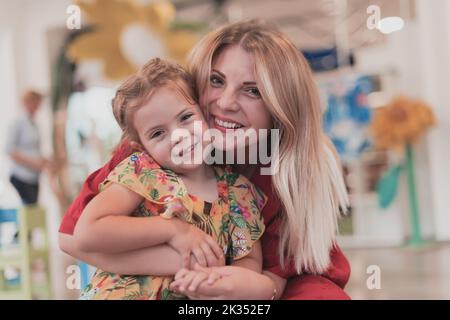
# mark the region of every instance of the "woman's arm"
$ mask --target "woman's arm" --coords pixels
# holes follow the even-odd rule
[[[252,270],[256,272],[261,273],[262,271],[262,253],[261,242],[257,241],[253,244],[251,252],[246,256],[241,259],[237,260],[232,263],[233,266],[245,268]]]
[[[271,279],[275,290],[273,294],[272,299],[276,300],[280,299],[284,292],[286,287],[287,281],[287,280],[269,271],[263,271],[263,274],[267,277]]]
[[[261,278],[258,280],[259,276],[251,273],[247,275],[255,277],[255,281],[256,287],[248,289],[252,292],[247,292],[246,295],[234,296],[237,299],[255,299],[264,298],[267,296],[267,292],[271,292],[273,294],[269,298],[279,299],[283,293],[287,282],[285,279],[269,271],[262,271],[262,260],[263,262],[261,242],[259,240],[253,244],[252,251],[245,257],[232,263],[232,266],[244,268],[251,270],[258,274],[262,273],[265,278]],[[234,288],[235,289],[229,291],[239,291],[239,288]],[[214,269],[220,269],[219,267]],[[228,297],[232,299],[232,296]]]

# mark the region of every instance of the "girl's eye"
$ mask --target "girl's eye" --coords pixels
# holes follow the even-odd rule
[[[210,81],[211,85],[216,86],[223,84],[223,82],[221,78],[215,75],[211,75],[210,77]]]
[[[192,113],[186,113],[188,114],[184,114],[181,118],[181,121],[185,121],[192,117],[194,114]]]
[[[163,131],[161,130],[159,130],[154,132],[150,135],[150,139],[153,139],[158,137],[162,135],[163,133]]]
[[[257,98],[261,97],[261,95],[258,89],[256,88],[249,88],[245,90],[247,91],[245,92],[247,92],[254,97],[258,97]]]

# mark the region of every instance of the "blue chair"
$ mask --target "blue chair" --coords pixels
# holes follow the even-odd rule
[[[0,225],[1,223],[12,222],[17,223],[17,209],[0,209]]]

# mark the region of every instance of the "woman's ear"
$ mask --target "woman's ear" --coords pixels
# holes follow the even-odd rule
[[[138,151],[144,151],[144,149],[141,144],[135,141],[131,141],[130,144],[131,148]]]

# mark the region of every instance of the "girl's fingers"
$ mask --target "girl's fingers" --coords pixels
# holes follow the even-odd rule
[[[198,262],[201,266],[207,267],[207,261],[204,253],[202,249],[198,248],[195,248],[192,252],[194,256]]]
[[[207,299],[205,297],[201,297],[201,296],[194,293],[192,293],[188,292],[186,295],[190,300],[203,300]]]
[[[169,285],[169,289],[174,292],[177,293],[179,293],[179,289],[178,285],[174,282],[173,282]]]
[[[188,269],[191,270],[193,270],[195,264],[198,263],[197,260],[193,254],[191,253],[189,260],[189,265]]]
[[[195,292],[200,284],[208,278],[208,276],[207,274],[202,272],[198,272],[194,277],[188,288],[187,288],[189,292]]]
[[[210,237],[206,237],[206,242],[207,242],[214,253],[217,259],[222,260],[224,259],[224,255],[223,251],[215,240]]]
[[[228,266],[220,266],[222,267],[218,267],[206,268],[210,270],[211,271],[206,273],[210,274],[208,273],[213,272],[217,273],[220,277],[226,276],[229,276],[233,273],[231,272]],[[201,267],[196,264],[195,266],[194,264],[194,270],[196,271],[200,271],[205,269]]]
[[[182,258],[183,260],[183,268],[189,269],[190,265],[191,252],[189,251],[188,251],[184,253]]]
[[[181,278],[180,280],[176,280],[171,283],[170,282],[169,288],[170,290],[179,292],[180,283],[182,282]]]
[[[210,272],[206,272],[209,270],[207,269],[213,269],[211,268],[207,268],[202,266],[198,263],[195,263],[194,266],[193,270],[195,271],[199,271],[208,273]]]
[[[197,273],[192,271],[189,272],[189,273],[185,275],[186,276],[179,280],[180,282],[179,287],[179,291],[182,293],[187,290],[193,279]]]
[[[216,266],[218,261],[218,259],[215,254],[211,249],[208,243],[206,242],[205,242],[201,244],[201,248],[203,251],[205,255],[208,267]]]
[[[182,278],[189,272],[190,272],[190,270],[183,268],[184,269],[180,269],[175,275],[174,279],[177,280],[178,280]]]

